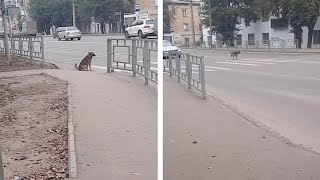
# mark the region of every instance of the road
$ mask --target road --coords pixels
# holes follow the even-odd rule
[[[125,36],[115,35],[110,35],[108,36],[83,36],[80,41],[76,40],[72,41],[59,41],[51,37],[45,37],[45,59],[50,62],[55,63],[61,63],[66,64],[73,65],[77,62],[79,64],[83,57],[85,57],[89,51],[93,51],[96,55],[93,60],[92,64],[94,69],[106,69],[107,55],[106,51],[107,47],[107,38],[116,38],[123,39]],[[154,51],[151,54],[151,68],[156,71],[157,68],[157,55]],[[119,58],[129,50],[124,48],[122,49],[117,49],[116,53]],[[142,50],[138,50],[138,64],[142,64]]]
[[[319,54],[288,54],[248,53],[241,54],[238,61],[230,61],[228,52],[221,52],[205,50],[184,49],[183,52],[197,55],[201,55],[205,57],[206,73],[206,82],[209,93],[213,93],[230,105],[238,109],[239,111],[252,118],[262,126],[266,127],[282,137],[286,138],[298,145],[302,145],[315,151],[320,152],[320,114],[320,63]]]

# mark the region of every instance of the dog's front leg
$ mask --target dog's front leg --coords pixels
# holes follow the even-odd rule
[[[91,66],[91,64],[89,64],[90,71],[92,71]]]

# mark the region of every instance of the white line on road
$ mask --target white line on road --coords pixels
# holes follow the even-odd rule
[[[256,64],[242,63],[236,63],[232,62],[234,63],[230,62],[226,62],[218,61],[216,63],[224,64],[237,65],[252,66],[257,66],[255,67],[261,66]]]
[[[248,63],[257,64],[261,64],[272,65],[276,63],[267,62],[257,61],[249,61],[247,60],[243,61],[239,60],[241,61],[237,60],[237,62],[242,63]]]
[[[213,69],[222,70],[231,70],[231,68],[226,68],[213,66],[205,66],[205,68]]]

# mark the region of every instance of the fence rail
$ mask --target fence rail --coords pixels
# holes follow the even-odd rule
[[[11,54],[19,55],[20,56],[29,57],[32,59],[44,59],[44,38],[40,36],[17,36],[15,37],[9,37],[9,45]],[[5,51],[4,44],[4,38],[2,35],[0,38],[0,52],[4,52]]]
[[[156,83],[158,82],[158,74],[157,70],[151,68],[151,60],[154,59],[157,61],[157,54],[158,44],[156,40],[142,39],[107,39],[107,72],[110,73],[111,69],[115,69],[129,71],[133,71],[133,76],[140,75],[145,78],[145,84],[148,85],[149,81]]]
[[[176,51],[169,51],[166,57],[164,64],[164,71],[168,70],[171,76],[175,75],[178,79],[178,83],[182,80],[188,83],[188,88],[190,89],[193,87],[198,90],[202,93],[203,99],[206,99],[205,75],[205,73],[204,56],[196,56],[188,54],[184,54]]]

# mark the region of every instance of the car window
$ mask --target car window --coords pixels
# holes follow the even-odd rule
[[[154,20],[146,20],[146,24],[153,24],[154,22]]]
[[[132,26],[136,26],[138,21],[137,20],[135,21],[130,25]]]
[[[75,27],[68,27],[67,30],[70,31],[77,31],[79,29]]]
[[[164,40],[163,43],[163,47],[172,46],[172,44],[168,41]]]

